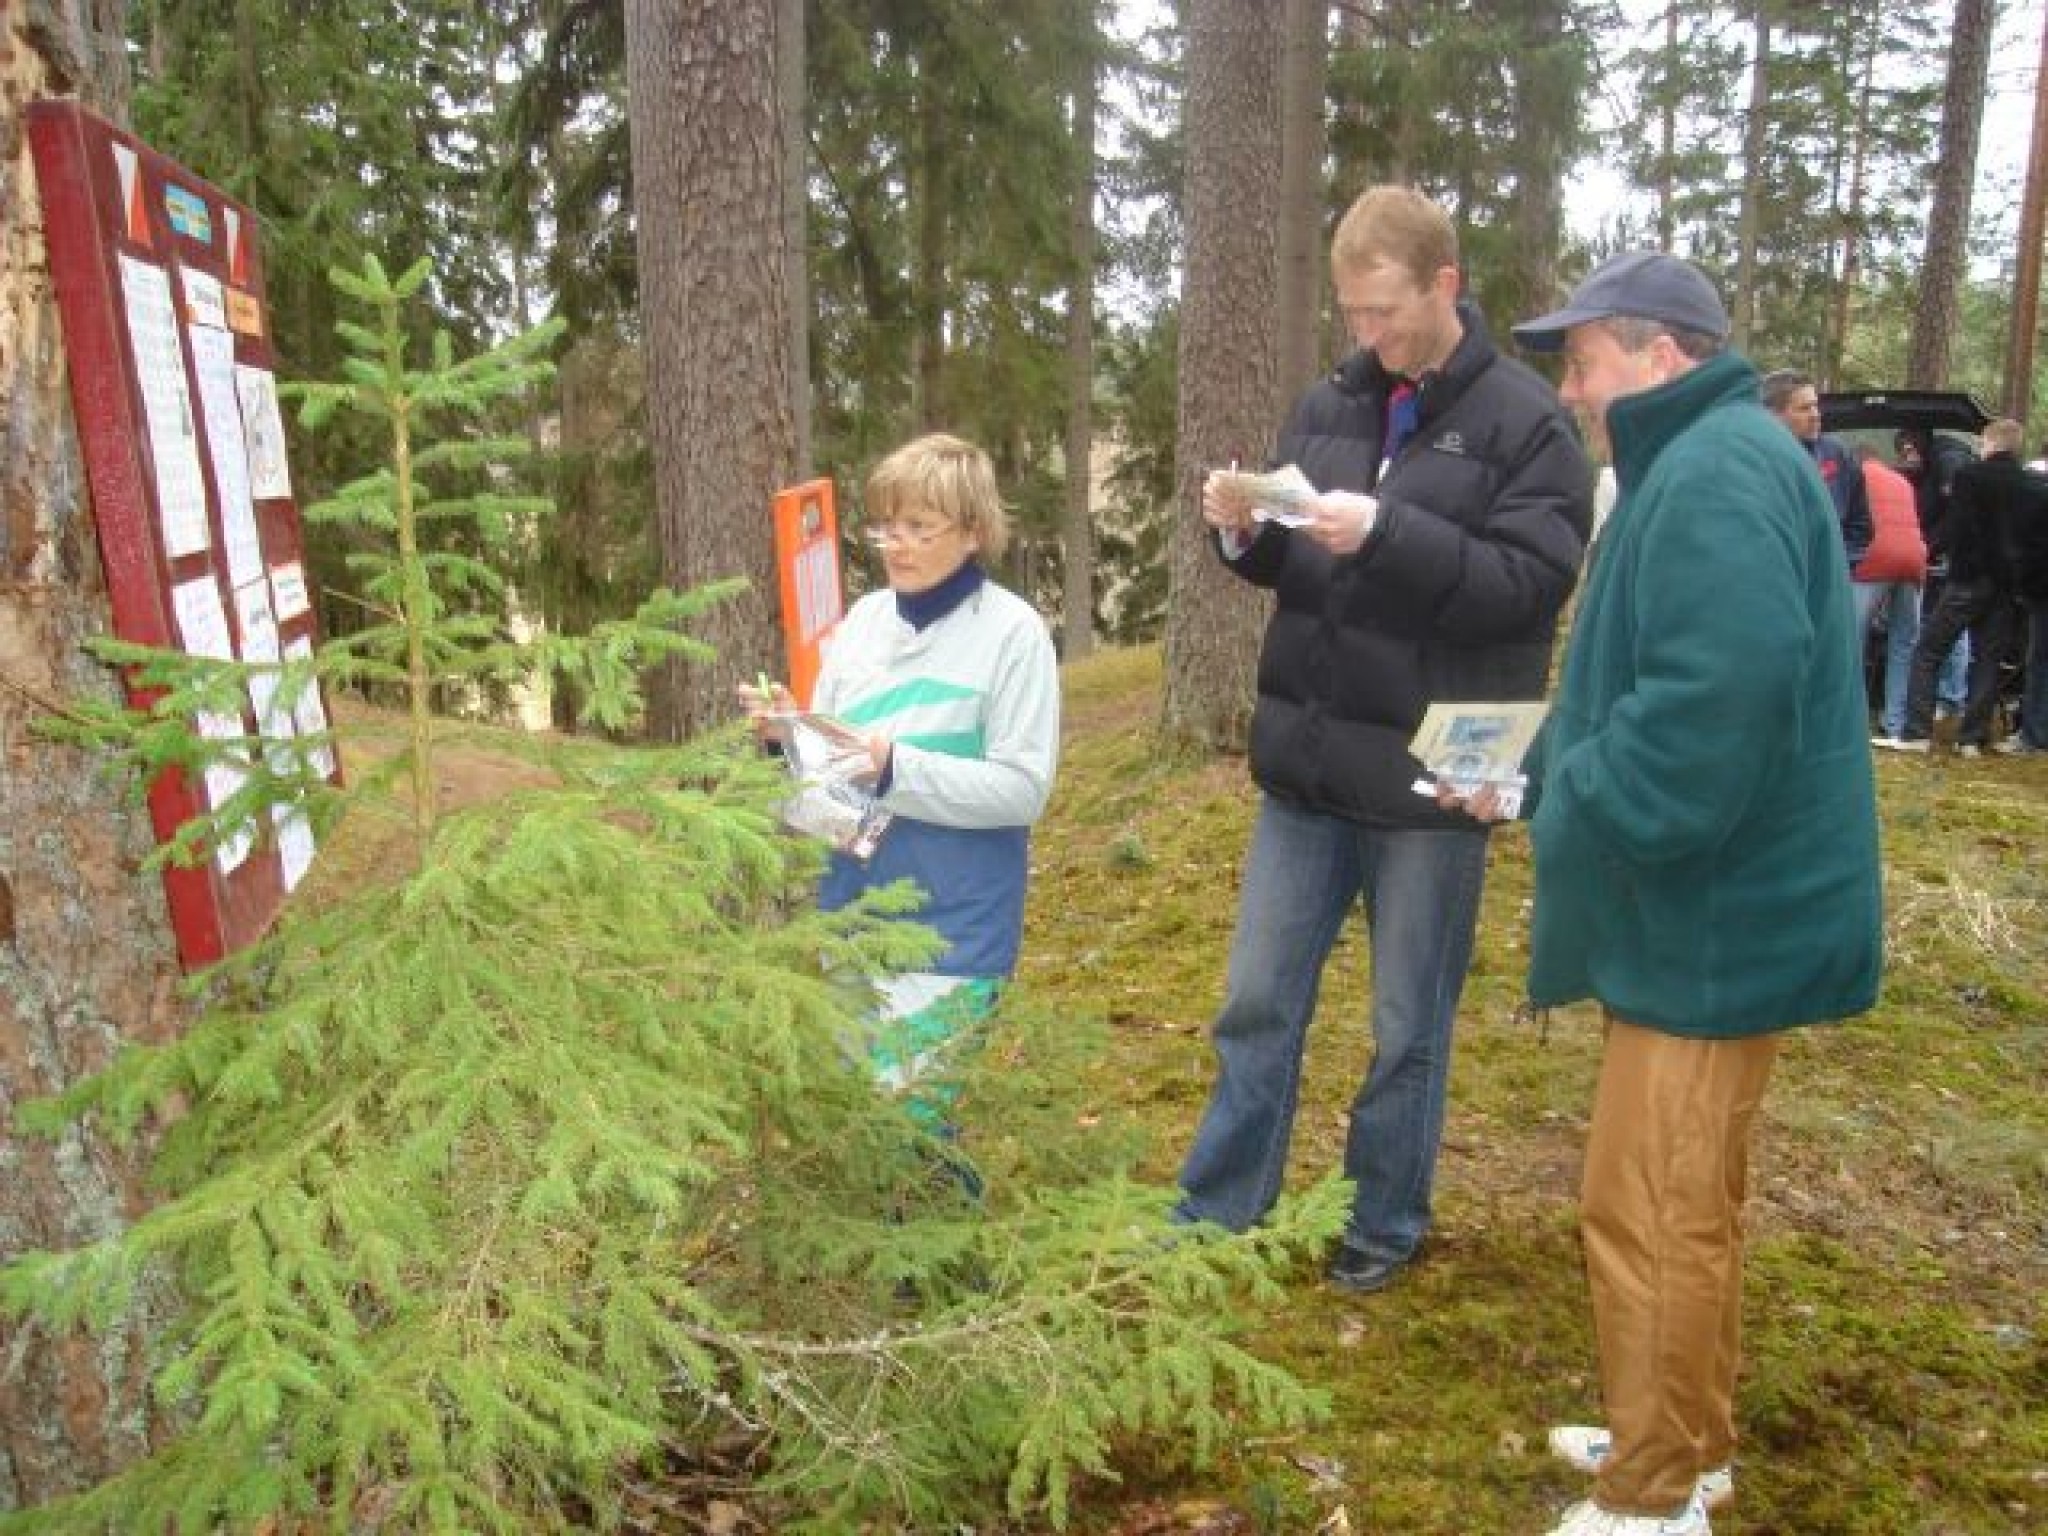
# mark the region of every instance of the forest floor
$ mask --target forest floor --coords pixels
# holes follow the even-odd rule
[[[1882,1003],[1865,1018],[1788,1037],[1755,1144],[1737,1501],[1714,1521],[1719,1536],[1969,1536],[2048,1531],[2048,759],[1881,758],[1889,958]],[[1531,1021],[1519,1008],[1531,876],[1526,833],[1511,827],[1496,837],[1476,958],[1463,1000],[1432,1237],[1413,1273],[1379,1296],[1353,1299],[1306,1272],[1252,1334],[1262,1352],[1332,1393],[1329,1422],[1294,1439],[1241,1445],[1208,1469],[1138,1464],[1091,1502],[1087,1528],[1120,1533],[1349,1531],[1418,1536],[1542,1533],[1583,1486],[1545,1451],[1546,1425],[1597,1419],[1600,1401],[1575,1221],[1579,1163],[1601,1040],[1597,1010],[1580,1006]],[[1066,670],[1066,745],[1058,791],[1034,842],[1034,884],[1021,978],[1040,1000],[1109,1018],[1111,1045],[1091,1092],[1138,1112],[1149,1132],[1146,1173],[1169,1183],[1211,1081],[1205,1030],[1221,996],[1240,863],[1256,798],[1242,761],[1182,759],[1160,750],[1158,651],[1111,652]],[[1310,1183],[1340,1163],[1348,1105],[1369,1057],[1362,925],[1353,921],[1327,971],[1304,1078],[1290,1182]]]

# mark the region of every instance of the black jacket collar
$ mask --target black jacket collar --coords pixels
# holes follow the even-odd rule
[[[1418,391],[1418,421],[1426,424],[1445,409],[1495,360],[1497,352],[1478,307],[1469,300],[1460,299],[1456,306],[1463,333],[1442,368],[1426,372],[1416,383]],[[1332,382],[1343,392],[1354,396],[1383,398],[1391,392],[1398,378],[1383,367],[1375,353],[1361,349],[1343,361],[1333,373]]]

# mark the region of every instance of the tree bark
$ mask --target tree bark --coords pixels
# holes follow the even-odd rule
[[[2024,190],[2006,360],[2006,375],[2002,398],[2004,415],[2025,423],[2031,414],[2044,234],[2048,211],[2048,73],[2048,22],[2044,16],[2037,73],[2028,166]]]
[[[1910,343],[1907,386],[1939,390],[1947,381],[1953,336],[1957,326],[1960,287],[1966,266],[1969,213],[1976,168],[1994,18],[1993,0],[1957,0],[1944,88],[1941,134],[1927,244]]]
[[[916,133],[910,195],[915,247],[912,276],[914,417],[921,430],[934,430],[946,425],[944,410],[945,310],[947,287],[948,217],[951,209],[949,144],[952,138],[940,92],[928,71],[917,80]]]
[[[680,590],[740,574],[752,589],[696,624],[696,633],[719,650],[714,663],[666,667],[650,698],[649,725],[657,739],[678,740],[732,715],[733,686],[763,670],[783,671],[769,511],[773,493],[793,479],[796,451],[783,191],[785,149],[777,104],[778,0],[628,0],[625,7],[630,150],[648,387],[647,410],[664,578]]]
[[[1510,270],[1497,278],[1488,302],[1506,316],[1542,312],[1557,289],[1556,258],[1562,246],[1562,179],[1574,116],[1563,105],[1578,98],[1581,85],[1569,65],[1565,44],[1568,18],[1563,0],[1522,0],[1502,10],[1517,23],[1519,61],[1516,68],[1515,137],[1511,158],[1514,180]]]
[[[809,169],[807,125],[807,49],[805,31],[805,0],[778,0],[778,103],[785,159],[783,197],[784,253],[787,266],[789,359],[794,440],[792,454],[794,479],[806,480],[814,474],[809,345],[808,196]]]
[[[1675,80],[1680,65],[1678,0],[1671,0],[1664,10],[1664,41],[1663,68],[1667,85],[1659,108],[1658,121],[1660,150],[1657,179],[1657,213],[1658,249],[1668,253],[1674,251],[1676,231],[1676,166],[1678,109],[1677,94],[1668,82]]]
[[[1860,277],[1877,56],[1882,43],[1883,6],[1874,6],[1857,18],[1858,75],[1852,124],[1847,199],[1842,211],[1841,254],[1824,348],[1821,380],[1823,387],[1833,387],[1840,382],[1843,359],[1846,353],[1855,289]]]
[[[1768,78],[1770,53],[1770,15],[1767,0],[1752,0],[1753,41],[1750,89],[1744,132],[1742,196],[1740,203],[1734,303],[1732,307],[1732,342],[1737,349],[1748,350],[1755,323],[1759,231],[1762,223],[1760,201],[1770,193],[1765,181],[1764,162],[1767,139]]]
[[[1268,606],[1263,595],[1220,567],[1199,510],[1201,482],[1207,470],[1236,458],[1251,460],[1262,453],[1274,429],[1279,138],[1275,9],[1265,0],[1191,0],[1187,12],[1187,80],[1185,102],[1187,260],[1181,308],[1175,523],[1170,545],[1164,720],[1167,731],[1215,748],[1241,749],[1247,741],[1259,637]]]
[[[1094,208],[1097,188],[1094,142],[1098,112],[1099,43],[1092,0],[1082,0],[1075,10],[1082,39],[1074,58],[1072,130],[1075,153],[1075,175],[1069,212],[1068,253],[1071,270],[1066,339],[1067,407],[1062,545],[1063,569],[1062,659],[1074,662],[1093,649],[1095,540],[1092,504],[1093,478],[1094,299],[1097,238]]]
[[[1281,182],[1279,205],[1277,411],[1319,371],[1323,325],[1324,266],[1327,241],[1326,116],[1329,0],[1286,0],[1281,91]]]
[[[153,839],[138,798],[86,753],[43,739],[37,724],[80,698],[113,699],[116,680],[82,648],[111,622],[71,405],[23,111],[38,96],[71,93],[107,117],[125,117],[127,85],[120,0],[0,6],[0,1257],[79,1245],[117,1230],[143,1209],[143,1147],[116,1149],[78,1128],[54,1141],[16,1136],[12,1119],[22,1101],[59,1092],[108,1062],[124,1043],[166,1039],[184,1023],[174,948],[160,877],[138,868]],[[145,1354],[164,1298],[155,1290],[142,1310],[104,1339],[0,1322],[0,1511],[28,1507],[101,1480],[150,1448],[154,1433]]]

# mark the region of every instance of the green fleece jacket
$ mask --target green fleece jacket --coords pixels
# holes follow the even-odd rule
[[[1604,530],[1571,634],[1558,694],[1530,759],[1535,890],[1529,996],[1541,1006],[1592,997],[1629,1022],[1700,1038],[1747,1036],[1858,1013],[1874,1003],[1880,974],[1882,925],[1878,825],[1850,589],[1832,503],[1811,459],[1759,403],[1755,369],[1741,356],[1725,353],[1656,388],[1615,402],[1607,415],[1621,497]]]

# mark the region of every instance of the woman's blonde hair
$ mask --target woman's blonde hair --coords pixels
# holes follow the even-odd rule
[[[863,509],[866,526],[879,527],[898,520],[913,510],[925,510],[963,528],[976,537],[979,553],[988,563],[1000,559],[1008,544],[1008,518],[998,493],[993,465],[986,452],[974,444],[950,434],[934,433],[914,439],[891,452],[871,471],[865,486]]]

